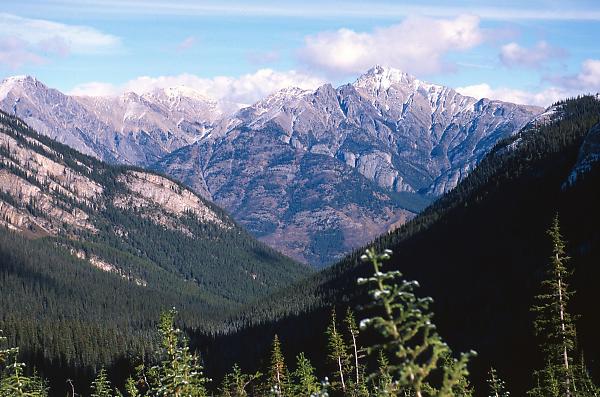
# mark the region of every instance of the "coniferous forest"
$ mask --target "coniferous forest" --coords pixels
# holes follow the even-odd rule
[[[324,271],[305,276],[284,289],[273,288],[268,298],[232,302],[238,296],[225,290],[219,294],[203,295],[180,281],[208,251],[196,250],[197,259],[183,257],[192,253],[180,247],[182,258],[169,264],[168,246],[188,243],[149,222],[137,226],[138,218],[112,207],[97,214],[135,232],[135,239],[111,240],[108,233],[75,240],[68,236],[31,238],[3,229],[0,235],[2,298],[2,336],[0,396],[90,395],[95,396],[480,396],[598,396],[599,347],[595,341],[600,328],[596,314],[598,267],[599,217],[598,165],[573,179],[572,171],[587,135],[600,120],[600,103],[593,97],[582,97],[555,104],[560,116],[545,124],[528,126],[509,140],[501,142],[464,181],[408,223]],[[147,288],[88,266],[64,247],[86,250],[115,262],[126,264],[160,288]],[[15,123],[13,136],[39,138],[66,157],[75,156],[80,161],[92,161]],[[208,229],[213,236],[229,245],[239,244]],[[159,242],[166,248],[152,250],[145,245]],[[186,226],[198,227],[191,216]]]

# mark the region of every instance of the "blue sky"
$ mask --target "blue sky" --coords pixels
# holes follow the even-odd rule
[[[586,1],[428,1],[264,1],[88,0],[2,1],[0,20],[0,77],[18,74],[30,74],[52,87],[75,94],[116,94],[129,90],[141,92],[157,87],[182,84],[191,86],[212,97],[246,104],[290,84],[312,89],[325,81],[337,85],[351,81],[374,64],[396,67],[425,80],[454,87],[467,94],[544,105],[564,96],[600,91],[600,1]]]

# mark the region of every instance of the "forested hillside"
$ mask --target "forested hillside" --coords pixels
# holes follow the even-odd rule
[[[156,347],[152,334],[161,311],[175,306],[179,309],[182,326],[207,335],[222,332],[225,319],[244,305],[265,296],[310,273],[310,269],[287,258],[254,239],[221,210],[183,186],[165,177],[133,168],[110,166],[38,134],[16,118],[0,113],[0,288],[0,325],[10,344],[20,346],[23,358],[64,389],[66,376],[85,381],[101,366],[118,365],[119,360],[127,367],[131,358],[144,356]]]
[[[438,330],[458,352],[473,349],[480,353],[472,365],[474,382],[482,382],[492,364],[503,375],[514,395],[523,395],[532,385],[531,372],[544,364],[534,336],[532,307],[552,251],[551,242],[545,232],[559,213],[574,275],[573,286],[577,292],[570,307],[577,315],[577,340],[597,377],[599,372],[600,352],[596,339],[600,329],[597,312],[600,253],[600,209],[600,168],[598,163],[590,164],[586,172],[569,179],[582,150],[589,150],[590,145],[581,145],[600,120],[600,103],[596,97],[589,96],[561,102],[551,109],[550,115],[527,126],[519,134],[500,143],[466,179],[409,223],[377,240],[374,245],[380,249],[391,248],[395,253],[387,270],[400,269],[408,279],[420,280],[422,287],[420,294],[433,297]],[[356,286],[356,278],[368,276],[370,268],[358,260],[360,251],[335,266],[277,294],[271,299],[244,312],[240,321],[254,326],[221,338],[214,344],[213,359],[225,361],[223,368],[231,364],[233,352],[240,351],[251,340],[253,344],[262,344],[243,358],[242,367],[253,368],[253,352],[265,350],[272,335],[277,332],[291,355],[302,349],[312,357],[321,357],[326,342],[320,334],[326,327],[331,306],[343,307],[360,303],[365,295],[363,289]]]

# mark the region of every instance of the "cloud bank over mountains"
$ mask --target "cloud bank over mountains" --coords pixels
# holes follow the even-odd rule
[[[147,93],[159,88],[166,88],[180,86],[190,87],[209,98],[234,103],[247,105],[253,103],[278,90],[289,87],[298,87],[304,89],[314,89],[325,83],[323,79],[293,70],[281,72],[266,68],[237,77],[221,76],[210,78],[203,78],[193,74],[184,74],[173,76],[160,76],[156,77],[142,76],[127,82],[121,86],[100,82],[91,82],[76,86],[68,93],[72,95],[101,96],[113,96],[128,92],[134,92],[140,94]]]

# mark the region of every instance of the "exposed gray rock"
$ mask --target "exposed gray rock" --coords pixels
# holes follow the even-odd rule
[[[338,258],[412,216],[420,208],[409,200],[420,197],[431,198],[452,189],[499,140],[515,133],[543,109],[463,96],[449,88],[426,83],[397,70],[374,67],[354,83],[335,88],[327,84],[313,92],[294,88],[282,90],[218,123],[212,131],[196,143],[172,153],[153,166],[188,184],[227,209],[236,219],[269,244],[298,259],[320,265]]]
[[[14,76],[6,79],[0,83],[0,109],[20,118],[37,131],[87,154],[109,162],[144,166],[154,162],[163,156],[183,146],[193,143],[206,134],[216,120],[221,118],[224,114],[220,104],[202,96],[191,88],[177,87],[158,90],[140,96],[134,93],[127,93],[117,97],[76,97],[66,95],[57,90],[49,88],[34,78],[27,76]]]

